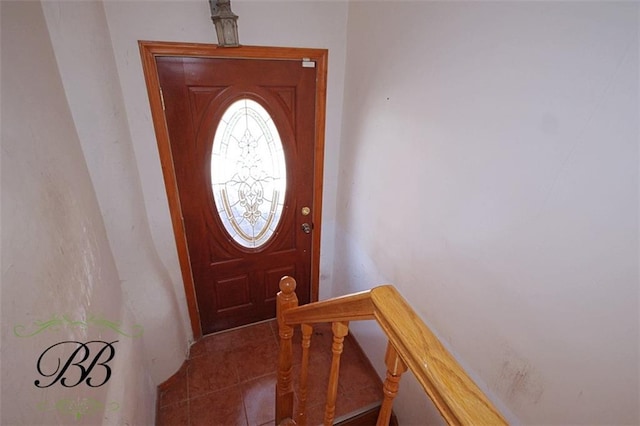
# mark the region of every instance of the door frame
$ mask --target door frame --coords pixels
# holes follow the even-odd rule
[[[326,89],[328,49],[249,46],[226,48],[211,44],[149,41],[138,41],[139,46],[163,175],[169,204],[170,213],[193,335],[195,340],[202,338],[202,331],[184,227],[170,145],[158,75],[156,60],[156,56],[175,56],[186,57],[256,59],[314,61],[316,65],[316,102],[313,200],[312,222],[314,226],[312,237],[310,302],[317,301],[319,292],[321,225],[324,158],[324,148],[326,108]]]

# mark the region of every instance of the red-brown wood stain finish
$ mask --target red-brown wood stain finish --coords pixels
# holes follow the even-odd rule
[[[316,69],[303,67],[300,61],[209,58],[161,57],[156,59],[160,84],[162,88],[174,169],[203,334],[210,333],[275,317],[275,296],[282,275],[294,276],[298,283],[298,296],[301,303],[308,303],[310,299],[312,236],[302,231],[302,224],[311,220],[300,213],[304,206],[313,209],[315,104]],[[211,183],[211,155],[213,140],[221,118],[230,105],[241,99],[251,99],[265,108],[275,123],[282,142],[286,167],[286,193],[279,196],[285,200],[282,216],[275,233],[264,245],[257,248],[246,248],[236,242],[226,230],[218,212],[225,210],[214,202]],[[256,203],[264,216],[269,210],[268,202]],[[251,177],[244,187],[253,189],[260,184]],[[258,144],[267,144],[266,140],[255,135]],[[250,145],[245,141],[232,139],[232,143]],[[251,203],[263,197],[248,195]],[[271,199],[271,194],[264,194],[264,200]]]

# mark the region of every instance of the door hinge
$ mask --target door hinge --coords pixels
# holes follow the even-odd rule
[[[302,66],[306,68],[315,68],[316,64],[314,60],[313,62],[310,58],[303,58],[302,61]]]
[[[160,88],[160,93],[162,108],[164,112],[165,110],[165,104],[162,88]]]

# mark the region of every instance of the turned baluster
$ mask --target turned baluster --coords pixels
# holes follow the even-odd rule
[[[306,324],[301,324],[302,338],[302,356],[300,376],[296,421],[298,425],[306,426],[307,419],[306,412],[307,390],[308,375],[309,351],[313,326]]]
[[[385,358],[385,363],[387,368],[386,377],[383,387],[384,398],[380,410],[376,426],[384,426],[388,425],[391,418],[393,401],[397,394],[399,386],[399,382],[402,374],[407,370],[407,367],[397,353],[394,347],[388,342]]]
[[[285,325],[283,315],[286,310],[297,307],[298,301],[295,291],[296,285],[295,279],[287,276],[281,279],[279,285],[281,291],[277,294],[276,308],[280,342],[280,348],[278,362],[278,371],[276,389],[276,423],[277,425],[286,419],[293,419],[293,406],[294,396],[292,382],[292,345],[293,327]]]
[[[332,350],[333,355],[332,360],[328,387],[326,407],[325,406],[324,426],[332,426],[335,415],[335,406],[337,397],[340,360],[341,354],[343,350],[343,342],[345,337],[348,333],[348,322],[332,322],[333,339]]]

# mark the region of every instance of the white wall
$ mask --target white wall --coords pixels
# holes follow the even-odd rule
[[[144,327],[144,337],[122,346],[116,361],[119,376],[94,395],[100,402],[124,399],[137,402],[134,406],[123,404],[118,412],[105,413],[105,422],[146,424],[153,418],[154,386],[169,378],[183,363],[191,334],[185,298],[138,49],[137,40],[168,40],[215,43],[215,34],[206,0],[162,2],[134,1],[54,2],[3,3],[3,86],[12,89],[3,94],[3,104],[26,102],[23,109],[12,109],[3,119],[3,227],[13,230],[3,234],[3,275],[3,364],[16,373],[3,380],[3,408],[3,420],[31,423],[65,421],[63,414],[33,412],[32,401],[21,401],[33,393],[33,383],[24,381],[24,368],[32,369],[30,358],[17,356],[20,351],[34,351],[44,344],[41,340],[21,340],[21,346],[12,347],[12,324],[27,324],[52,314],[74,314],[72,319],[81,319],[98,309],[111,320]],[[330,48],[330,71],[328,95],[324,246],[332,248],[344,69],[347,3],[238,2],[233,9],[240,17],[240,36],[243,44]],[[98,245],[102,255],[88,259],[81,243],[93,244],[75,233],[76,216],[89,216],[92,226],[99,227]],[[39,210],[32,208],[48,185],[65,193],[64,206]],[[78,261],[83,274],[66,281],[67,268]],[[332,272],[332,249],[322,254],[322,270]],[[331,276],[322,274],[321,295],[330,294]],[[53,239],[54,248],[38,241],[40,235]],[[47,265],[29,266],[32,254]],[[5,132],[16,131],[16,139],[5,143]],[[13,55],[33,61],[27,65],[13,61]],[[46,275],[48,281],[32,280],[32,275]],[[47,175],[47,169],[57,170],[61,177]],[[47,284],[60,292],[48,294]],[[76,246],[59,248],[65,241]],[[137,381],[132,386],[124,377]],[[18,100],[20,92],[29,97]]]
[[[329,48],[329,72],[321,297],[356,291],[383,282],[393,282],[512,419],[524,423],[638,423],[638,5],[609,3],[274,2],[236,1],[242,44]],[[43,398],[23,372],[33,370],[31,355],[60,336],[76,339],[106,337],[105,331],[65,329],[40,340],[16,338],[12,327],[63,313],[78,319],[95,312],[128,325],[145,324],[144,340],[126,341],[110,386],[87,395],[103,400],[135,401],[105,413],[107,424],[152,423],[154,390],[147,371],[152,371],[155,384],[169,377],[180,364],[191,332],[136,40],[216,42],[206,2],[200,1],[46,2],[43,14],[38,2],[2,2],[2,372],[2,423],[65,423],[65,414],[32,409]],[[440,421],[413,380],[404,377],[396,410],[403,425]],[[373,361],[381,367],[383,339],[368,327],[354,327]],[[46,391],[45,402],[73,395]],[[345,87],[345,123],[342,129],[342,92]]]
[[[145,326],[146,357],[149,361],[154,380],[158,384],[165,380],[183,364],[187,350],[187,341],[191,334],[184,304],[177,301],[184,292],[175,288],[167,271],[159,257],[150,233],[137,166],[134,154],[105,13],[101,2],[43,2],[46,20],[68,101],[104,220],[110,245],[114,256],[124,294],[123,300],[135,315],[137,321]]]
[[[104,3],[122,89],[147,212],[152,235],[162,262],[166,266],[181,304],[186,306],[166,195],[137,44],[137,40],[178,41],[216,43],[215,31],[211,22],[208,2],[188,0],[155,2],[141,1],[108,1]],[[344,78],[347,2],[303,1],[233,1],[232,10],[240,17],[238,22],[240,42],[245,45],[329,48],[329,69],[327,101],[327,121],[323,221],[324,226],[322,243],[320,292],[322,298],[331,295],[334,236],[335,202]]]
[[[393,282],[500,406],[512,421],[530,424],[633,424],[639,423],[638,321],[638,3],[512,2],[350,2],[349,9],[344,115],[337,208],[335,294],[343,294],[386,282]],[[411,379],[402,381],[397,411],[401,424],[439,422]],[[367,327],[354,328],[375,364],[382,366],[384,341]]]
[[[2,50],[2,278],[1,289],[2,323],[0,355],[2,373],[0,424],[153,424],[155,408],[155,390],[143,352],[144,334],[137,338],[127,338],[108,326],[107,320],[124,333],[133,331],[136,321],[123,304],[123,294],[104,224],[56,63],[40,2],[0,2]],[[35,379],[45,386],[51,379],[38,374],[38,358],[50,346],[67,340],[86,343],[92,340],[115,341],[115,358],[108,364],[112,375],[104,385],[93,388],[84,383],[68,388],[59,383],[42,389],[35,386]],[[77,347],[72,343],[58,346],[42,359],[43,374],[53,374],[57,359],[64,363]],[[75,365],[69,370],[67,386],[77,381],[80,369]],[[97,367],[93,385],[106,378],[106,367]],[[37,325],[47,322],[55,326]]]

